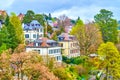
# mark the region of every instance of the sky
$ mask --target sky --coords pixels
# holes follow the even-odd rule
[[[5,10],[9,13],[14,12],[18,14],[20,13],[24,13],[24,15],[27,11],[28,10],[32,10],[36,13],[42,13],[40,14],[44,13],[46,14],[51,13],[53,17],[59,17],[59,16],[64,14],[69,17],[73,19],[77,19],[78,17],[78,16],[84,21],[90,21],[94,19],[94,14],[95,16],[98,12],[99,14],[100,9],[106,9],[112,11],[115,19],[120,20],[120,7],[119,9],[120,5],[120,0],[0,0],[0,10]]]

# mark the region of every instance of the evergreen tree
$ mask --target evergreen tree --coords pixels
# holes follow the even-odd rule
[[[53,19],[52,18],[51,13],[49,13],[49,20]]]
[[[117,28],[118,30],[117,26],[118,27],[117,21],[116,20],[111,17],[113,17],[113,13],[111,11],[103,9],[101,9],[99,14],[95,15],[94,17],[95,21],[99,26],[102,33],[102,35],[104,42],[110,41],[111,42],[116,43],[117,41],[118,33]]]
[[[39,14],[35,14],[34,16],[34,20],[37,20],[43,27],[44,25],[44,19],[43,15]]]
[[[5,20],[5,25],[6,27],[9,23],[9,17],[8,14]]]
[[[12,26],[15,31],[15,36],[17,39],[18,44],[20,44],[24,43],[24,36],[23,32],[22,25],[19,19],[16,15],[12,15],[10,18],[10,22]]]
[[[7,42],[7,48],[9,49],[10,48],[15,49],[18,45],[19,44],[18,41],[16,34],[16,31],[12,24],[11,25],[10,21],[7,27],[8,37],[9,40]]]
[[[2,53],[2,51],[7,49],[7,46],[6,46],[9,39],[8,38],[7,28],[4,26],[3,26],[0,31],[0,53]]]
[[[34,18],[35,13],[31,10],[28,10],[23,19],[23,23],[30,23]]]

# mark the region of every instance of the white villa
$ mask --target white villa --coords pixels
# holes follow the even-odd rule
[[[37,20],[33,20],[32,22],[25,24],[23,24],[24,33],[25,37],[25,41],[32,42],[37,39],[42,38],[44,35],[44,29],[42,25],[40,25],[40,24]]]
[[[61,48],[56,41],[47,39],[48,38],[41,38],[43,39],[38,39],[26,46],[26,52],[33,51],[37,51],[40,55],[45,56],[46,56],[46,55],[54,58],[55,60],[55,61],[59,62],[63,62],[62,61]]]

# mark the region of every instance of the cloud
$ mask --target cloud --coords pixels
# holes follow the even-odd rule
[[[22,13],[26,13],[27,10],[32,10],[36,13],[51,13],[52,15],[57,17],[63,14],[64,14],[70,17],[70,18],[77,19],[78,15],[82,20],[86,21],[87,20],[93,20],[94,14],[95,16],[98,12],[99,14],[99,10],[104,8],[105,9],[112,10],[110,11],[114,12],[115,18],[117,19],[119,18],[120,20],[119,16],[120,12],[118,11],[120,11],[119,6],[120,8],[119,2],[120,4],[120,0],[114,0],[116,1],[110,0],[99,0],[101,1],[95,0],[74,0],[76,1],[70,0],[0,0],[0,9],[4,9],[7,10],[8,13],[13,12],[17,13],[18,14],[22,12]]]
[[[0,3],[0,9],[5,9],[11,6],[15,0],[1,0]]]
[[[98,12],[99,14],[100,9],[105,9],[109,10],[113,12],[115,12],[116,15],[117,15],[117,14],[119,10],[117,7],[104,7],[93,5],[89,6],[83,7],[78,6],[74,6],[69,9],[59,10],[53,12],[52,15],[52,16],[57,17],[64,14],[68,16],[73,19],[77,19],[78,15],[83,21],[92,20],[94,19],[94,14],[95,16]],[[116,16],[114,17],[117,18]]]

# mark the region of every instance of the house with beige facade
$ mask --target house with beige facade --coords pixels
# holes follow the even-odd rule
[[[77,40],[76,39],[73,35],[69,35],[68,33],[62,33],[62,34],[58,36],[58,41],[62,48],[62,55],[69,57],[69,58],[74,57],[80,56],[80,53]]]

